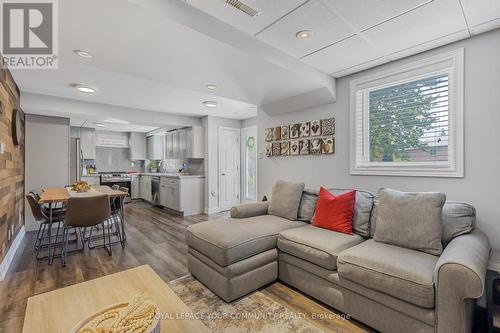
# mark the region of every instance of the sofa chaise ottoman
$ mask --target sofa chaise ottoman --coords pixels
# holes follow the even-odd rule
[[[231,301],[274,281],[278,278],[278,252],[276,246],[278,236],[281,231],[306,225],[306,223],[298,221],[292,221],[279,217],[260,213],[267,212],[267,203],[241,207],[238,213],[233,210],[233,216],[246,218],[232,218],[209,221],[192,225],[187,228],[186,239],[188,245],[188,268],[192,275],[227,302]]]

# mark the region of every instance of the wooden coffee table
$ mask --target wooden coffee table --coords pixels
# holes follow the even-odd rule
[[[149,265],[146,265],[81,283],[35,296],[29,298],[25,315],[23,333],[66,333],[83,319],[95,312],[109,305],[130,300],[135,295],[143,293],[158,305],[162,313],[161,326],[161,331],[170,333],[183,332],[209,332],[208,328],[200,321],[189,315],[193,313],[152,269]]]

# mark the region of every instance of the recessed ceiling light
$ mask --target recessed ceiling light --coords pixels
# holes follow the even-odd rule
[[[214,101],[204,101],[203,103],[206,107],[210,108],[214,108],[217,107],[218,103]]]
[[[310,38],[312,36],[312,32],[308,30],[303,30],[298,32],[297,31],[296,36],[297,38],[304,39]]]
[[[81,57],[81,58],[88,59],[92,59],[94,57],[93,54],[87,51],[81,50],[74,50],[74,53]]]
[[[209,90],[213,90],[217,89],[217,86],[213,84],[210,84],[206,85],[206,88]]]
[[[74,83],[69,85],[75,88],[79,91],[85,93],[95,93],[96,91],[96,89],[80,84],[76,84]]]
[[[95,123],[93,124],[97,127],[105,127],[105,125],[100,123]]]

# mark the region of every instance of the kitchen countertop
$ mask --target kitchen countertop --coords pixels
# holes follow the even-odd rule
[[[205,178],[205,176],[203,175],[183,175],[176,173],[136,173],[131,175],[138,175],[157,176],[161,177],[178,178]]]
[[[83,178],[84,177],[100,177],[100,174],[96,173],[97,174],[90,174],[80,176]]]

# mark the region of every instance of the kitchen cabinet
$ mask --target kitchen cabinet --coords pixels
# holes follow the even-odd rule
[[[82,154],[83,159],[95,159],[96,157],[96,136],[95,129],[89,128],[82,128],[84,127],[80,128],[80,143]]]
[[[129,141],[130,159],[133,160],[145,160],[146,158],[146,134],[144,133],[131,132],[129,137]]]
[[[131,199],[137,199],[141,198],[140,186],[140,182],[141,178],[139,175],[131,175],[131,191],[130,196],[131,194]]]
[[[191,127],[183,128],[169,132],[168,132],[165,138],[165,158],[175,158],[179,159],[186,158],[204,158],[205,145],[204,128],[199,126],[195,126]]]
[[[96,142],[97,140],[96,146],[102,147],[121,148],[128,148],[129,146],[128,142],[129,138],[127,134],[125,133],[114,133],[102,132],[98,131],[96,135],[97,139]]]
[[[148,202],[152,202],[151,183],[151,176],[141,175],[140,180],[140,198]]]
[[[165,136],[165,157],[168,158],[173,158],[173,140],[174,132],[167,132]]]
[[[200,177],[188,177],[184,178],[166,177],[161,177],[160,184],[160,205],[183,214],[185,216],[193,215],[202,213],[204,209],[204,178]]]
[[[165,157],[164,139],[164,135],[155,135],[147,137],[147,148],[148,154],[147,159],[152,160],[163,160]]]
[[[205,131],[203,127],[199,126],[194,126],[186,128],[186,138],[187,142],[186,153],[186,158],[196,158],[201,159],[205,157]]]

